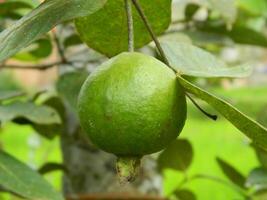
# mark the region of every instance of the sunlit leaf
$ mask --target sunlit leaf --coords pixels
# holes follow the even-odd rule
[[[188,92],[205,101],[218,111],[220,113],[237,128],[253,141],[256,144],[260,146],[265,149],[267,149],[267,129],[258,123],[241,112],[233,106],[227,102],[217,97],[195,85],[189,82],[183,78],[179,76],[177,76],[179,81],[185,89]]]
[[[63,200],[63,197],[50,186],[39,174],[28,167],[19,161],[7,154],[0,150],[0,185],[7,189],[28,199],[37,200]]]

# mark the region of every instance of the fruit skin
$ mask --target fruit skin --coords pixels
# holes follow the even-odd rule
[[[78,100],[78,110],[81,124],[93,143],[103,150],[121,156],[138,156],[153,153],[163,149],[180,134],[186,119],[186,103],[184,91],[177,81],[175,73],[164,64],[155,58],[139,53],[122,53],[106,62],[97,68],[87,79],[81,89]]]

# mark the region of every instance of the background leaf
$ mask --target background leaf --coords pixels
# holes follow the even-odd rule
[[[7,189],[26,198],[34,200],[63,200],[63,197],[52,188],[40,175],[19,161],[7,154],[0,150],[0,185],[4,186]]]
[[[229,121],[237,128],[253,141],[256,144],[260,146],[265,149],[267,149],[267,129],[241,112],[231,105],[225,101],[217,97],[198,87],[179,76],[178,75],[178,79],[187,92],[194,94],[197,97],[205,101],[213,107],[219,112]]]
[[[56,111],[50,107],[46,106],[39,106],[29,102],[15,102],[5,105],[0,105],[0,122],[3,123],[14,120],[18,122],[23,121],[24,123],[25,119],[28,122],[39,124],[47,124],[45,125],[52,124],[60,124],[61,122],[60,118]]]
[[[175,192],[175,196],[179,199],[177,200],[195,200],[197,199],[195,195],[192,191],[183,189],[184,190],[179,190]]]
[[[183,171],[187,170],[191,163],[193,158],[193,149],[189,141],[184,139],[178,139],[180,140],[176,140],[173,142],[159,155],[158,160],[158,167],[161,172],[164,168],[168,168],[176,170]]]
[[[43,38],[39,39],[34,42],[29,46],[29,50],[25,49],[26,51],[21,52],[14,56],[14,58],[19,60],[22,61],[37,61],[39,60],[47,57],[51,54],[53,49],[52,42],[48,36],[47,38]]]
[[[50,107],[57,111],[58,114],[62,123],[60,124],[57,123],[53,124],[33,124],[33,127],[39,134],[48,139],[52,139],[58,135],[62,134],[64,129],[63,126],[64,121],[65,123],[65,109],[64,105],[62,101],[59,97],[53,96],[44,101],[43,103],[42,101],[42,105],[45,105]]]
[[[267,169],[261,168],[257,168],[253,170],[252,170],[249,175],[247,179],[246,184],[248,187],[265,188],[267,187]]]
[[[112,1],[108,1],[102,9],[95,13],[89,16],[82,18],[76,19],[76,27],[83,41],[87,43],[88,46],[103,54],[107,55],[109,57],[116,55],[128,49],[127,21],[125,9],[124,0],[114,0]],[[168,27],[171,21],[171,0],[153,0],[153,4],[149,1],[145,0],[139,0],[140,3],[146,15],[156,34],[159,35],[165,31]],[[135,47],[140,48],[147,44],[152,40],[144,25],[143,21],[142,21],[134,7],[133,8],[134,27],[135,41]]]
[[[24,94],[24,92],[17,90],[8,90],[4,91],[0,91],[0,102],[5,100],[9,100],[8,99],[20,96]]]
[[[244,65],[233,67],[228,67],[223,61],[218,59],[210,53],[190,44],[185,43],[181,43],[173,41],[166,41],[161,43],[168,60],[173,68],[179,73],[191,76],[202,77],[244,77],[248,76],[252,73],[252,69],[249,65]]]
[[[15,54],[23,48],[27,46],[35,40],[39,38],[50,30],[55,26],[60,23],[64,21],[73,19],[77,17],[85,16],[89,15],[93,13],[99,9],[105,4],[106,0],[46,0],[46,1],[18,21],[12,26],[0,33],[0,62],[6,59]]]
[[[84,71],[76,71],[74,72],[69,72],[62,75],[58,81],[56,86],[59,94],[67,105],[71,110],[72,112],[76,113],[77,111],[77,101],[80,89],[82,85],[88,76],[88,72]]]
[[[216,22],[211,22],[203,24],[199,24],[197,27],[198,29],[206,34],[211,33],[229,37],[230,38],[235,42],[240,44],[253,45],[258,46],[267,47],[267,37],[261,32],[259,32],[243,25],[235,24],[232,28],[231,30],[227,29],[227,25],[219,23],[215,21]]]
[[[242,188],[244,188],[246,180],[246,178],[232,166],[230,164],[223,160],[219,158],[216,158],[217,162],[225,175],[234,183]]]
[[[22,16],[16,12],[19,9],[31,9],[32,7],[32,5],[26,2],[18,1],[6,1],[8,2],[4,2],[0,3],[0,16],[7,18],[16,19],[18,19]]]
[[[262,167],[267,169],[267,152],[266,150],[261,148],[262,147],[255,146],[257,145],[252,144],[252,146],[254,149],[256,153],[258,159]]]

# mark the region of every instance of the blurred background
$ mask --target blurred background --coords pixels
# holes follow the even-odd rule
[[[191,80],[231,103],[267,127],[267,0],[173,0],[172,7],[172,23],[167,31],[162,35],[161,39],[171,38],[180,42],[191,43],[205,49],[223,60],[231,66],[243,63],[247,63],[253,66],[253,73],[249,78],[235,79],[224,78],[220,79],[209,79],[195,78]],[[175,167],[165,168],[152,174],[153,178],[148,183],[153,182],[153,187],[157,189],[157,193],[169,198],[187,200],[195,199],[204,200],[239,200],[246,199],[245,194],[249,193],[259,187],[265,188],[257,183],[247,181],[253,170],[267,166],[267,154],[252,146],[250,141],[232,125],[209,106],[201,101],[197,101],[204,109],[219,116],[218,120],[215,122],[207,118],[201,113],[188,101],[188,117],[186,125],[179,138],[183,141],[189,141],[191,152],[188,167],[185,171]],[[72,101],[73,90],[79,90],[79,78],[84,71],[93,71],[95,67],[107,59],[102,55],[88,48],[79,38],[71,22],[67,22],[58,26],[45,36],[12,58],[0,64],[0,92],[11,91],[22,91],[22,95],[16,98],[28,99],[34,98],[41,102],[49,96],[53,96],[57,93],[62,94],[66,101]],[[51,138],[43,137],[39,130],[30,125],[12,121],[1,125],[0,130],[0,148],[26,163],[34,169],[38,169],[46,163],[61,163],[66,160],[66,151],[64,156],[61,149],[67,144],[61,141],[62,135]],[[16,0],[16,2],[23,2],[30,6],[19,6],[3,11],[0,3],[0,32],[40,3],[38,0]],[[52,170],[44,177],[58,190],[62,190],[62,170]],[[152,43],[140,50],[151,55],[157,55]],[[241,176],[247,179],[243,189],[237,182],[241,180],[232,176]],[[14,199],[16,197],[0,193],[0,199]],[[262,192],[256,199],[267,200],[267,193]],[[262,181],[267,185],[267,174],[265,170],[260,176],[266,178]],[[176,194],[177,189],[189,192],[182,197],[181,191]],[[152,155],[152,159],[156,159],[158,154]],[[103,174],[99,177],[107,177],[108,175]],[[142,187],[150,187],[143,183]],[[0,2],[13,2],[9,1],[0,0]],[[65,58],[72,62],[65,62]],[[63,61],[57,64],[58,60]]]

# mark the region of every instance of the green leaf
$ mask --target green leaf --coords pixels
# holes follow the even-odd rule
[[[46,58],[47,57],[52,53],[53,47],[50,38],[43,38],[36,41],[32,44],[29,46],[29,50],[25,49],[26,51],[21,52],[14,56],[14,58],[19,60],[22,61],[37,61],[40,59]]]
[[[232,166],[230,164],[223,160],[219,158],[216,158],[217,161],[224,174],[235,184],[241,187],[242,188],[244,188],[246,180],[246,178]]]
[[[6,91],[0,91],[0,102],[5,100],[9,100],[9,99],[24,95],[24,92],[17,90],[8,90]]]
[[[161,43],[164,51],[171,66],[178,72],[185,75],[200,77],[245,77],[250,75],[252,71],[251,67],[247,65],[243,65],[234,67],[228,67],[222,60],[218,59],[210,53],[190,44],[185,43],[181,43],[173,41],[166,41]]]
[[[200,7],[198,4],[190,3],[188,4],[187,5],[185,11],[185,16],[187,20],[191,20]]]
[[[10,121],[23,122],[25,121],[28,122],[39,124],[47,124],[45,125],[54,124],[60,124],[61,122],[60,118],[56,111],[53,109],[47,106],[39,106],[32,103],[26,102],[12,102],[12,103],[5,105],[0,105],[0,122],[3,123]]]
[[[53,109],[56,110],[60,117],[62,123],[61,124],[39,124],[33,124],[33,128],[41,135],[47,138],[48,139],[53,139],[54,137],[63,133],[63,126],[62,124],[65,120],[65,109],[64,105],[62,101],[59,97],[53,96],[44,101],[42,104],[48,106]]]
[[[175,193],[175,195],[178,199],[179,200],[195,200],[197,199],[195,195],[192,191],[184,189],[182,190],[175,191],[174,195]]]
[[[128,49],[127,23],[127,19],[125,9],[124,0],[109,0],[106,4],[102,9],[95,13],[87,17],[81,18],[76,20],[76,27],[83,41],[87,43],[88,46],[97,51],[110,57],[114,56]],[[140,3],[155,33],[158,35],[162,34],[168,27],[171,21],[171,0],[153,0],[153,4],[149,1],[145,0],[139,0]],[[135,39],[135,47],[140,48],[147,44],[151,41],[151,38],[145,27],[143,22],[133,6],[134,29]]]
[[[255,146],[257,145],[252,144],[252,146],[254,149],[256,153],[258,159],[261,164],[262,167],[267,169],[267,152],[266,150],[261,148],[262,147]]]
[[[193,157],[193,149],[189,141],[184,139],[178,139],[180,140],[176,140],[172,143],[159,155],[158,160],[158,169],[161,171],[166,168],[168,168],[181,171],[186,171],[190,165],[192,161]]]
[[[82,42],[80,38],[77,34],[73,34],[71,35],[64,40],[64,47],[66,48],[71,46],[76,45],[82,44]]]
[[[4,31],[0,33],[0,62],[6,59],[15,54],[41,36],[46,33],[59,23],[79,17],[89,15],[93,13],[99,9],[105,4],[106,0],[47,0],[31,12],[22,18],[10,27]]]
[[[261,168],[257,168],[253,170],[252,170],[249,175],[247,179],[246,184],[249,187],[262,188],[266,188],[267,186],[267,169]]]
[[[237,128],[253,141],[256,144],[260,146],[265,149],[267,149],[267,129],[258,123],[241,112],[233,106],[227,102],[211,94],[204,90],[189,82],[183,78],[179,76],[178,75],[178,79],[181,84],[185,89],[188,92],[205,101],[213,107],[219,112]]]
[[[77,111],[77,101],[80,89],[82,85],[88,76],[88,72],[84,71],[77,71],[73,72],[69,72],[62,75],[57,83],[57,90],[59,94],[63,99],[64,101],[71,110],[72,112],[76,113]]]
[[[63,197],[57,192],[37,173],[19,161],[7,154],[0,150],[0,185],[9,190],[28,199],[37,200],[63,200]]]
[[[267,47],[267,37],[262,33],[254,30],[250,28],[243,25],[235,24],[230,31],[227,29],[226,25],[220,23],[214,22],[209,22],[211,23],[207,23],[199,25],[196,27],[201,31],[210,33],[214,33],[219,34],[223,36],[227,36],[233,40],[235,42],[241,44],[252,45],[264,47]]]
[[[31,9],[32,7],[32,5],[25,2],[19,1],[7,1],[9,2],[4,2],[0,3],[0,16],[7,18],[16,19],[18,19],[22,16],[16,12],[19,9]]]

